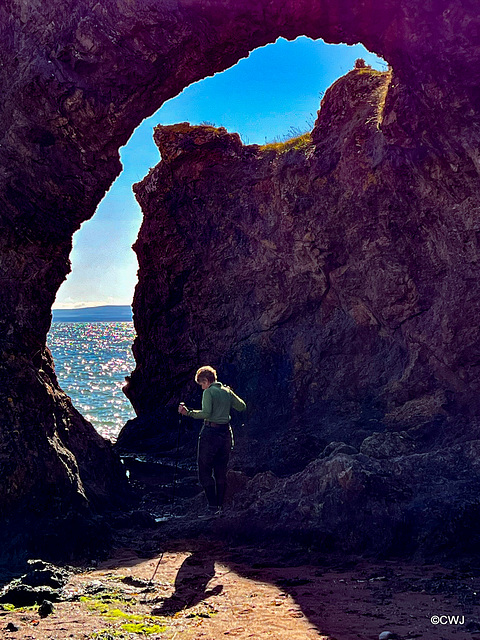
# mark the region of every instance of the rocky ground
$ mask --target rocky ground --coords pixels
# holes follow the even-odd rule
[[[162,481],[159,465],[129,461],[142,510],[119,516],[112,524],[116,529],[115,543],[101,559],[87,559],[82,566],[60,568],[41,562],[30,563],[24,575],[5,588],[0,596],[0,637],[15,640],[104,640],[142,638],[173,640],[215,640],[222,638],[288,640],[357,640],[382,638],[445,640],[477,637],[480,632],[480,567],[464,559],[426,564],[420,560],[372,559],[328,554],[311,544],[290,540],[243,539],[235,534],[235,518],[230,507],[222,517],[205,520],[198,518],[204,503],[196,493],[190,469],[178,469],[175,502],[170,505],[172,484]],[[164,465],[165,478],[173,471]]]

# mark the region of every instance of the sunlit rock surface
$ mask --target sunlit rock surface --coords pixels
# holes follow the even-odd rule
[[[325,412],[337,417],[340,381],[336,363],[314,352],[309,365],[309,343],[295,342],[276,358],[277,347],[289,341],[288,301],[268,302],[265,315],[253,307],[247,325],[255,330],[259,345],[277,332],[279,341],[264,359],[260,349],[246,350],[255,336],[244,335],[243,367],[235,353],[225,374],[249,396],[262,385],[246,382],[245,371],[272,372],[286,393],[276,406],[279,465],[288,470],[290,444],[295,443],[292,471],[318,452],[328,438],[350,437],[361,404],[366,418],[402,425],[407,413],[415,424],[418,405],[430,417],[449,403],[463,397],[468,407],[476,384],[472,318],[476,312],[475,273],[478,146],[479,20],[476,4],[457,0],[422,4],[412,0],[366,3],[356,0],[299,2],[235,1],[57,0],[41,3],[8,0],[0,6],[0,79],[2,90],[0,129],[0,312],[0,461],[0,504],[3,521],[23,532],[26,515],[34,522],[107,502],[121,490],[120,473],[108,447],[76,412],[58,386],[45,345],[55,293],[68,272],[72,234],[89,218],[121,168],[117,151],[140,122],[189,83],[230,66],[254,48],[283,36],[291,38],[304,34],[331,42],[361,43],[393,64],[394,74],[380,115],[368,110],[374,120],[382,116],[378,132],[373,121],[363,130],[359,122],[346,123],[352,95],[346,88],[343,111],[325,112],[314,136],[314,155],[310,179],[298,163],[305,149],[272,161],[286,175],[277,177],[261,152],[237,148],[239,140],[228,142],[233,161],[249,153],[264,173],[266,193],[275,184],[294,187],[299,179],[307,192],[284,194],[285,221],[268,233],[267,242],[282,242],[287,255],[300,255],[283,273],[297,289],[315,273],[316,288],[308,283],[295,312],[308,337],[307,324],[317,312],[321,326],[335,335],[347,363],[357,351],[355,340],[370,354],[363,380],[374,387],[369,396],[362,383],[357,391],[346,385],[344,414],[316,429]],[[415,262],[419,271],[427,269],[423,289],[397,245],[393,270],[376,257],[381,249],[366,245],[372,271],[359,280],[356,266],[340,273],[351,260],[361,260],[362,227],[372,214],[372,230],[383,215],[388,228],[387,198],[398,210],[394,242],[415,232],[424,242]],[[297,217],[293,201],[304,211],[318,209],[325,217],[325,239],[334,240],[328,229],[336,212],[308,203],[317,193],[335,199],[337,210],[353,221],[349,206],[354,207],[359,228],[343,226],[351,259],[339,248],[324,256],[317,225],[301,250],[291,244],[300,240],[295,224],[289,232],[288,217]],[[258,250],[269,224],[250,224],[250,237],[238,227],[232,240],[241,260],[248,258],[248,244],[267,266],[275,257],[275,246]],[[187,350],[188,365],[176,362],[166,370],[174,376],[163,383],[185,393],[192,353]],[[307,433],[282,431],[281,424],[294,424],[289,417],[293,398],[300,399],[294,415],[307,421]],[[440,307],[423,308],[440,293],[464,323],[460,329]],[[140,412],[151,409],[136,380],[131,389]],[[337,137],[338,131],[363,131],[367,138],[347,142]],[[372,288],[382,270],[389,276],[364,299],[367,277]],[[282,295],[289,282],[272,282],[271,296]],[[364,91],[383,87],[384,77],[366,81]],[[375,318],[369,316],[383,298],[391,304]],[[204,330],[196,324],[202,349],[210,349]],[[258,466],[264,448],[262,435],[252,467]],[[318,390],[310,373],[322,362]],[[321,415],[306,415],[305,406],[319,405]],[[245,452],[252,443],[250,426],[242,445]],[[260,406],[262,395],[250,399],[252,409]],[[345,304],[335,299],[335,292],[346,292]],[[241,179],[228,176],[239,194]],[[372,365],[385,353],[381,372]],[[387,390],[398,375],[399,389]],[[239,161],[249,175],[251,162]],[[203,211],[197,227],[204,234]],[[297,371],[283,364],[301,362]],[[322,268],[304,267],[310,259]],[[351,302],[360,285],[358,305]],[[256,305],[255,295],[242,306]],[[291,169],[285,162],[296,156]],[[463,432],[472,434],[470,421]]]

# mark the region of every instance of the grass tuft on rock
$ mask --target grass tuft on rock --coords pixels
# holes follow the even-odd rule
[[[287,140],[282,142],[274,142],[263,145],[260,148],[261,151],[275,151],[279,153],[284,153],[293,149],[298,150],[308,147],[312,143],[311,132],[306,133],[301,135]]]

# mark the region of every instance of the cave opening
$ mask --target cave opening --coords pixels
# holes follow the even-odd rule
[[[53,310],[53,321],[48,338],[48,345],[52,351],[60,385],[71,397],[74,404],[103,437],[114,440],[125,422],[136,415],[122,391],[125,376],[136,366],[130,348],[135,336],[130,307],[136,282],[138,265],[131,247],[136,239],[142,219],[142,213],[132,191],[132,184],[141,180],[160,160],[158,149],[153,142],[152,131],[157,124],[173,124],[184,121],[194,124],[212,124],[239,133],[244,144],[265,144],[288,139],[310,131],[313,127],[324,91],[354,66],[356,59],[363,58],[373,69],[386,70],[386,63],[360,45],[331,45],[302,36],[293,41],[280,38],[274,43],[257,49],[229,69],[190,85],[178,96],[168,101],[153,115],[143,121],[120,152],[123,170],[98,207],[95,215],[74,235],[71,273],[59,290]]]

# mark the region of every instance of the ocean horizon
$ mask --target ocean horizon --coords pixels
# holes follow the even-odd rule
[[[133,313],[130,305],[104,305],[100,306],[65,309],[52,309],[52,322],[131,322],[133,319]]]

